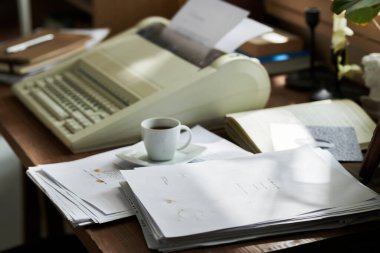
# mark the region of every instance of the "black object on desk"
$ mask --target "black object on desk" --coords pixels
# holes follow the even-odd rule
[[[315,7],[310,7],[312,8],[308,8],[305,12],[306,23],[307,23],[310,29],[310,54],[311,52],[310,59],[310,78],[313,79],[315,78],[315,70],[314,66],[315,58],[315,28],[319,22],[319,9]]]
[[[323,68],[319,67],[317,69],[315,65],[316,60],[315,53],[315,28],[319,22],[319,16],[320,12],[317,7],[310,7],[305,10],[305,20],[309,28],[310,32],[310,65],[308,69],[288,74],[286,81],[287,87],[296,89],[307,90],[316,90],[312,96],[311,95],[311,100],[319,100],[332,98],[332,94],[325,87],[329,84],[334,82],[333,76],[327,71]]]
[[[315,67],[315,28],[319,22],[319,9],[316,7],[311,7],[305,10],[305,20],[309,28],[310,32],[310,64],[309,68],[303,71],[290,74],[287,78],[286,82],[288,87],[300,89],[309,90],[315,87],[316,78]]]

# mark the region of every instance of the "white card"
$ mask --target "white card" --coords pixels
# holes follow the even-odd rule
[[[314,147],[317,146],[316,142],[306,126],[298,124],[271,124],[270,127],[271,137],[274,150],[277,151],[291,149],[300,147],[304,145],[310,145]]]

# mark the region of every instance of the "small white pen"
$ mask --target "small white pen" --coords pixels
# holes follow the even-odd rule
[[[5,49],[6,53],[14,53],[26,50],[26,49],[35,45],[37,45],[53,39],[54,39],[54,35],[52,34],[48,34],[41,36],[24,42],[17,44],[16,44]]]

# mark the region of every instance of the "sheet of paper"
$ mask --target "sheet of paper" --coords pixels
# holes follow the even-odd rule
[[[114,180],[110,180],[107,176],[111,173],[119,173],[119,170],[113,166],[112,162],[116,159],[115,155],[118,150],[122,150],[123,148],[107,152],[97,156],[93,156],[79,160],[70,162],[45,165],[42,166],[42,171],[48,175],[59,184],[74,193],[80,198],[91,204],[106,214],[111,214],[127,210],[128,207],[121,197],[121,192],[119,188],[119,181],[124,180],[120,177],[118,181],[114,175]],[[100,175],[95,175],[96,172]]]
[[[298,148],[304,145],[308,145],[314,147],[318,146],[310,132],[306,126],[301,124],[270,124],[270,128],[271,138],[273,146],[274,151],[278,151],[296,148]]]
[[[244,19],[248,16],[249,12],[238,7],[230,4],[224,1],[216,0],[189,0],[175,15],[168,26],[168,28],[173,30],[185,36],[186,37],[199,42],[210,48],[214,48],[217,42],[228,32]]]
[[[250,157],[227,160],[218,160],[174,166],[163,166],[151,167],[142,170],[122,171],[124,177],[131,187],[134,193],[166,237],[183,236],[217,230],[273,221],[289,218],[305,213],[343,205],[348,205],[374,198],[377,194],[360,184],[355,178],[332,167],[341,165],[324,160],[309,147],[297,149],[260,154]],[[145,187],[148,180],[150,187]]]
[[[197,125],[192,128],[192,143],[202,146],[206,147],[206,150],[193,160],[190,162],[199,162],[211,160],[230,159],[240,157],[252,156],[253,154],[245,150],[233,143],[213,133],[198,125]],[[123,169],[133,169],[136,167],[141,167],[126,161],[119,159],[115,163],[116,166]],[[133,146],[130,147],[133,148]]]
[[[53,187],[44,180],[39,174],[41,173],[41,169],[36,167],[27,171],[34,182],[40,187],[41,187],[48,196],[56,205],[61,207],[61,210],[68,220],[75,224],[87,224],[90,220],[87,214],[80,209],[71,201],[67,198],[55,191]]]
[[[253,154],[245,150],[233,143],[222,138],[198,125],[192,128],[193,136],[193,143],[207,147],[206,151],[203,152],[200,156],[196,158],[193,162],[197,162],[210,160],[229,159],[240,157],[251,156]]]
[[[106,214],[88,202],[79,197],[73,192],[63,187],[53,179],[48,176],[39,167],[35,167],[27,171],[28,175],[33,175],[33,181],[39,181],[44,183],[43,190],[49,197],[57,205],[70,221],[75,225],[85,225],[91,223],[102,223],[130,216],[134,214],[133,209],[128,206],[128,209],[118,212],[110,214]],[[84,222],[71,214],[83,213],[87,218],[87,222]],[[37,173],[33,173],[34,170]],[[37,184],[40,186],[42,184]]]
[[[215,48],[216,48],[225,52],[233,52],[242,44],[248,40],[266,33],[273,31],[273,28],[256,21],[252,19],[247,18],[242,21],[230,31],[216,43]]]

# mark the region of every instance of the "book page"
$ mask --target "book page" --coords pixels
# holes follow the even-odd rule
[[[253,113],[247,113],[238,116],[234,118],[246,133],[249,139],[252,140],[261,152],[268,152],[274,150],[271,138],[270,125],[273,124],[285,123],[290,124],[302,124],[302,122],[295,117],[292,113],[286,110],[281,109],[275,110],[270,109],[265,111],[261,110]]]
[[[309,126],[330,126],[353,127],[355,130],[361,148],[364,149],[368,146],[375,128],[375,122],[366,114],[364,110],[351,100],[346,99],[342,100],[329,100],[291,105],[239,113],[226,115],[235,120],[247,134],[252,142],[255,143],[261,152],[273,151],[270,128],[270,124],[279,124],[283,123],[290,124],[301,124]]]

